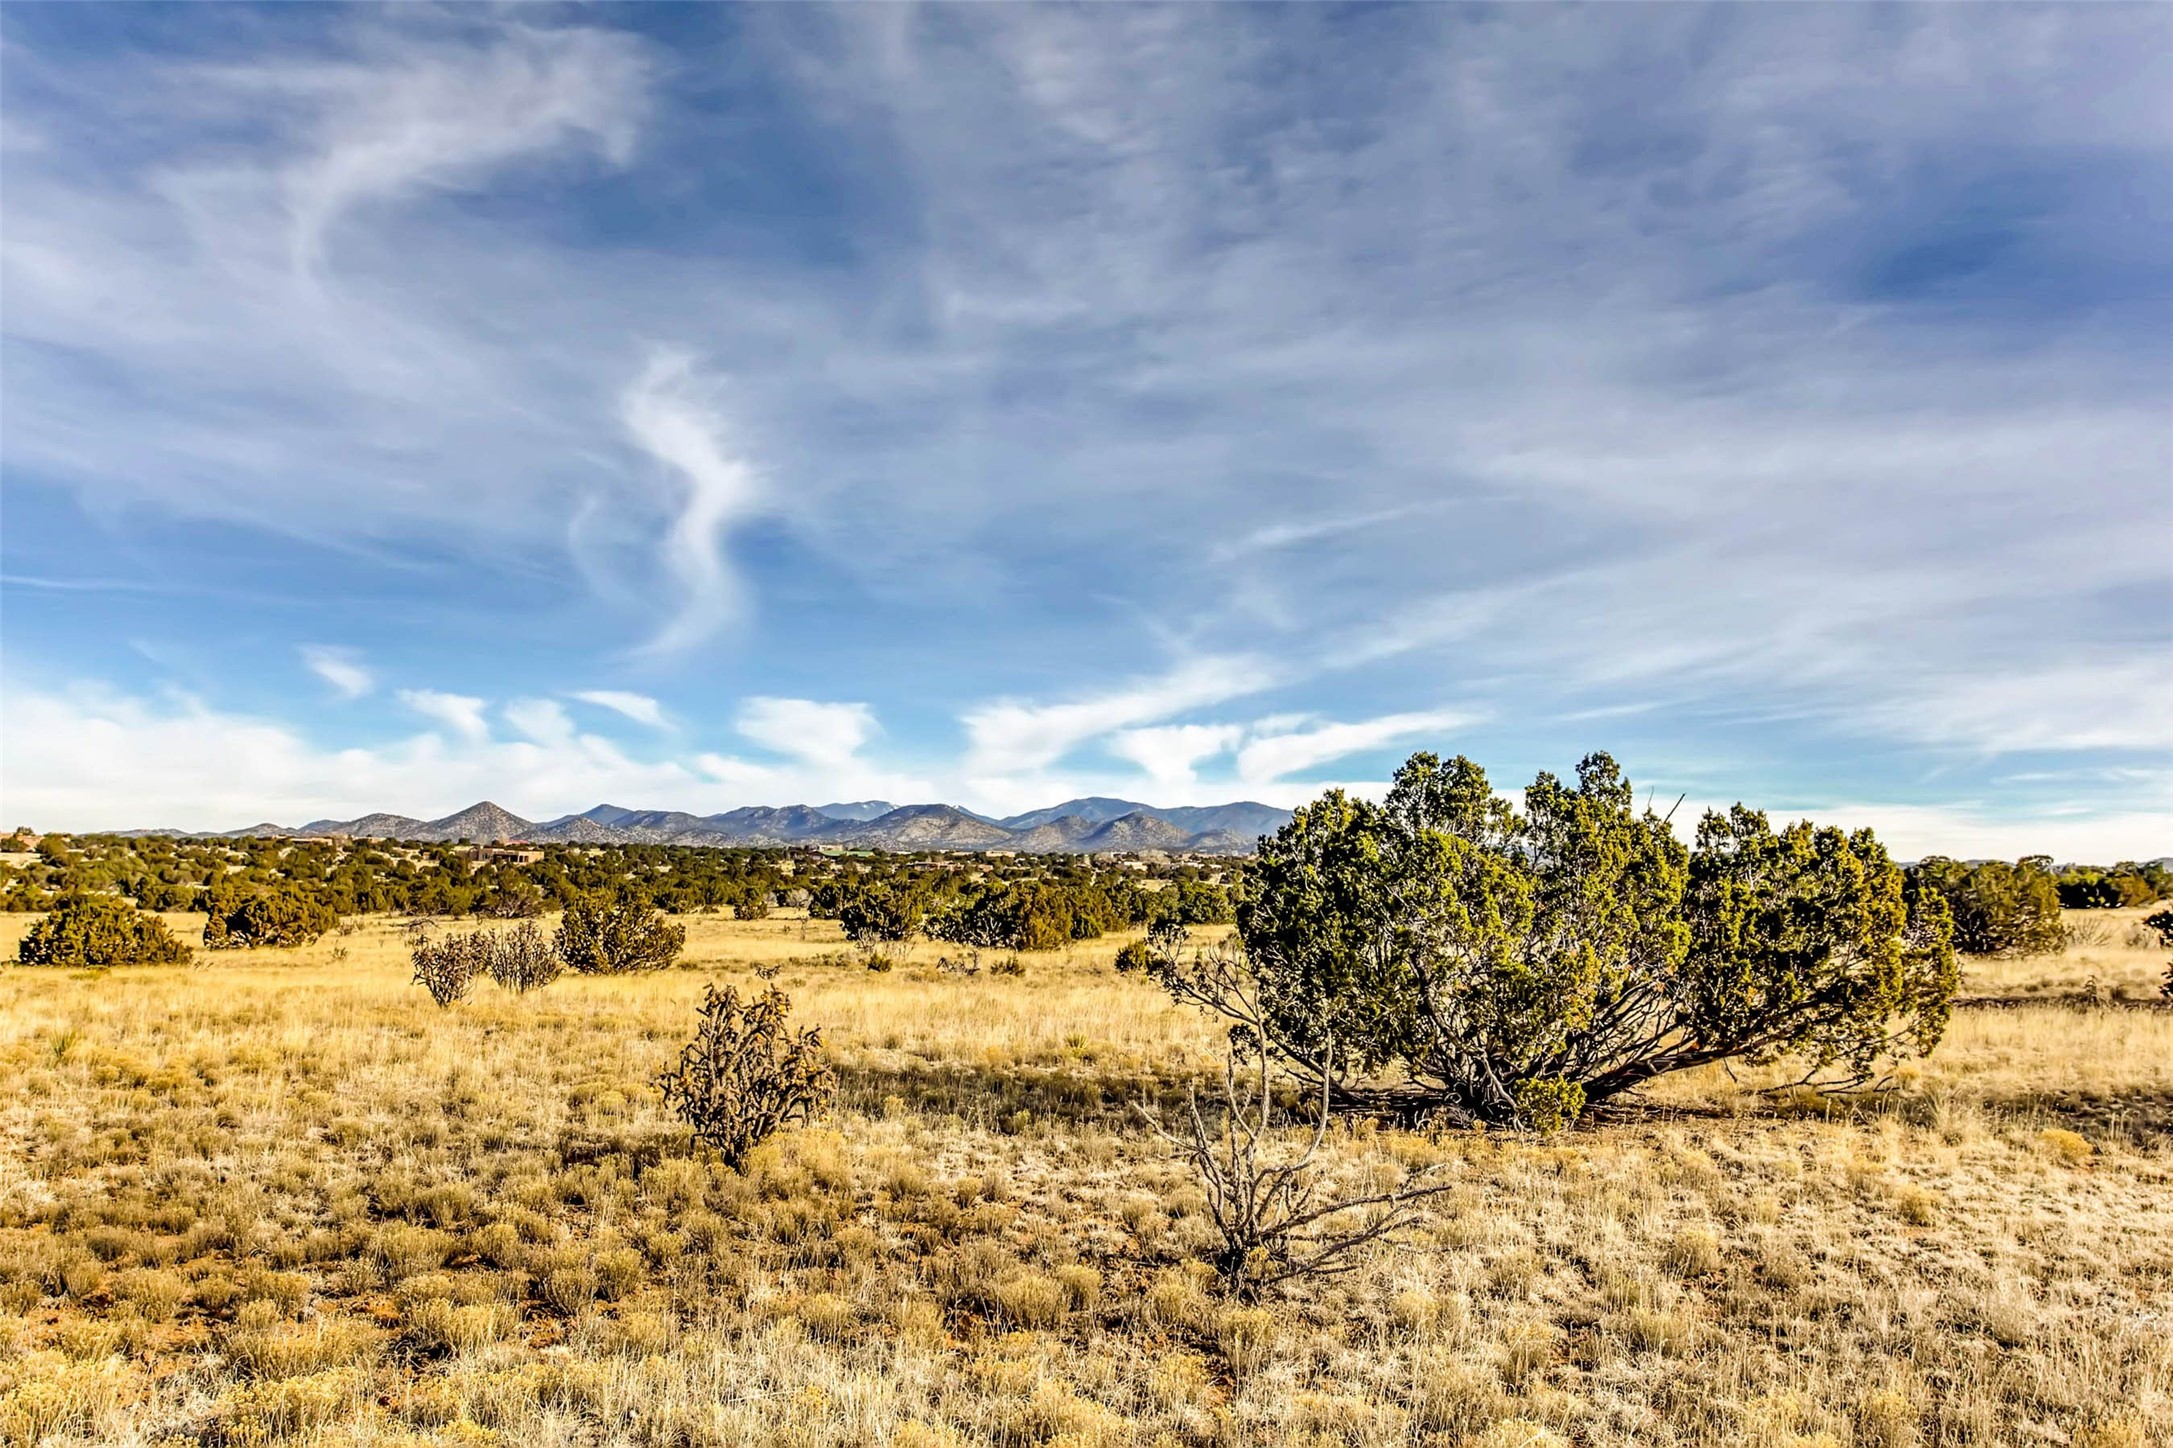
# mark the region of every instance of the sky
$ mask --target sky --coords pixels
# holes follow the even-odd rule
[[[1733,803],[1879,831],[1898,852],[2111,859],[2173,853],[2173,11],[2161,6],[1332,7],[243,7],[7,6],[0,36],[0,820],[43,828],[232,827],[392,810],[429,818],[486,798],[534,819],[608,803],[689,810],[872,798],[1014,812],[1093,792],[1169,805],[1377,790],[1411,750],[1470,754],[1506,789],[1605,748],[1664,809]]]

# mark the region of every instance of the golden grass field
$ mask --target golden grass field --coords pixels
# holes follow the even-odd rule
[[[1959,1011],[1946,1043],[1887,1099],[1851,1105],[1770,1099],[1718,1071],[1667,1081],[1636,1109],[1550,1140],[1339,1127],[1327,1169],[1356,1183],[1427,1165],[1452,1183],[1410,1235],[1351,1272],[1245,1308],[1216,1300],[1198,1262],[1213,1240],[1197,1189],[1129,1109],[1143,1095],[1172,1101],[1216,1059],[1209,1026],[1111,965],[1119,939],[1029,960],[1023,977],[957,977],[916,946],[887,974],[858,965],[827,922],[691,918],[687,967],[641,978],[569,978],[523,999],[481,983],[471,1001],[441,1012],[411,983],[398,924],[374,919],[304,949],[209,956],[193,967],[89,973],[0,969],[0,1436],[8,1443],[1052,1445],[1652,1445],[2163,1444],[2173,1435],[2173,1012],[2027,1001],[2032,997],[2152,994],[2164,957],[2131,944],[2134,910],[2093,916],[2062,957],[1974,965],[1962,993],[2027,1003]],[[833,1114],[760,1150],[743,1175],[702,1160],[647,1082],[674,1057],[706,981],[756,986],[755,966],[776,967],[801,1022],[823,1025],[842,1085]],[[0,917],[0,955],[9,956],[33,917]]]

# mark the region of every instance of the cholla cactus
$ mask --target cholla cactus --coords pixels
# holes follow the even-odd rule
[[[532,922],[525,921],[514,929],[500,934],[490,941],[485,969],[495,984],[520,994],[547,985],[561,973],[562,964],[549,942]]]
[[[425,987],[439,1007],[448,1007],[467,996],[472,987],[475,976],[488,964],[488,939],[479,931],[472,935],[450,934],[440,939],[421,938],[410,950],[415,970],[414,980]]]
[[[700,1009],[701,1023],[694,1039],[684,1046],[677,1065],[657,1078],[666,1102],[690,1127],[696,1139],[716,1149],[728,1163],[737,1166],[752,1148],[790,1122],[806,1121],[826,1107],[835,1091],[835,1077],[823,1058],[819,1027],[793,1032],[787,1025],[792,1002],[783,992],[772,987],[743,1005],[735,988],[710,986]]]

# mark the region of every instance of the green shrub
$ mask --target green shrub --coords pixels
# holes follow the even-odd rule
[[[589,896],[570,902],[554,939],[555,952],[568,968],[585,973],[609,974],[664,968],[673,963],[685,945],[685,927],[670,925],[661,912],[635,896],[623,895],[611,901]]]
[[[216,891],[205,903],[209,913],[202,940],[207,947],[216,949],[296,946],[311,943],[338,925],[339,916],[326,901],[289,886],[239,897]]]
[[[839,904],[838,917],[847,939],[856,943],[906,941],[918,933],[926,912],[927,898],[920,890],[895,886],[886,882],[870,882],[848,891]]]
[[[1966,953],[1985,956],[2046,954],[2059,950],[2066,941],[2060,890],[2047,856],[2026,857],[2011,865],[1997,861],[1970,864],[1936,856],[1924,859],[1911,872],[1912,878],[1943,896],[1954,919],[1954,945]]]
[[[191,952],[159,919],[136,909],[115,896],[77,894],[63,898],[52,911],[30,928],[19,948],[19,959],[22,964],[96,968],[129,965],[185,964]]]
[[[1572,786],[1543,773],[1526,792],[1522,812],[1496,796],[1477,765],[1420,753],[1405,764],[1381,806],[1330,791],[1263,844],[1237,917],[1242,951],[1186,954],[1166,937],[1150,950],[1152,970],[1174,994],[1225,1014],[1308,1082],[1328,1084],[1336,1101],[1526,1126],[1560,1126],[1586,1108],[1666,1073],[1737,1059],[1803,1058],[1809,1075],[1834,1088],[1869,1082],[1893,1056],[1931,1050],[1943,1032],[1955,982],[1951,921],[1938,891],[1913,887],[1871,834],[1797,824],[1775,832],[1763,814],[1740,807],[1706,816],[1688,850],[1652,812],[1637,813],[1630,783],[1604,753],[1585,759]],[[1395,1087],[1368,1084],[1380,1070],[1406,1078]]]

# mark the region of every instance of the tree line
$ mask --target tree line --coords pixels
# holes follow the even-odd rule
[[[0,910],[45,911],[74,894],[122,896],[144,910],[206,912],[205,946],[216,948],[298,944],[317,938],[345,916],[387,913],[436,918],[533,919],[595,897],[630,900],[675,915],[728,912],[740,919],[762,918],[778,907],[806,907],[818,918],[841,919],[855,940],[892,940],[921,934],[1025,950],[1046,949],[1176,912],[1189,924],[1227,922],[1233,909],[1228,880],[1242,865],[1133,860],[1125,869],[1079,857],[874,854],[840,858],[806,850],[635,845],[534,847],[524,861],[463,845],[288,839],[192,840],[164,837],[46,836],[30,862],[0,865]]]

